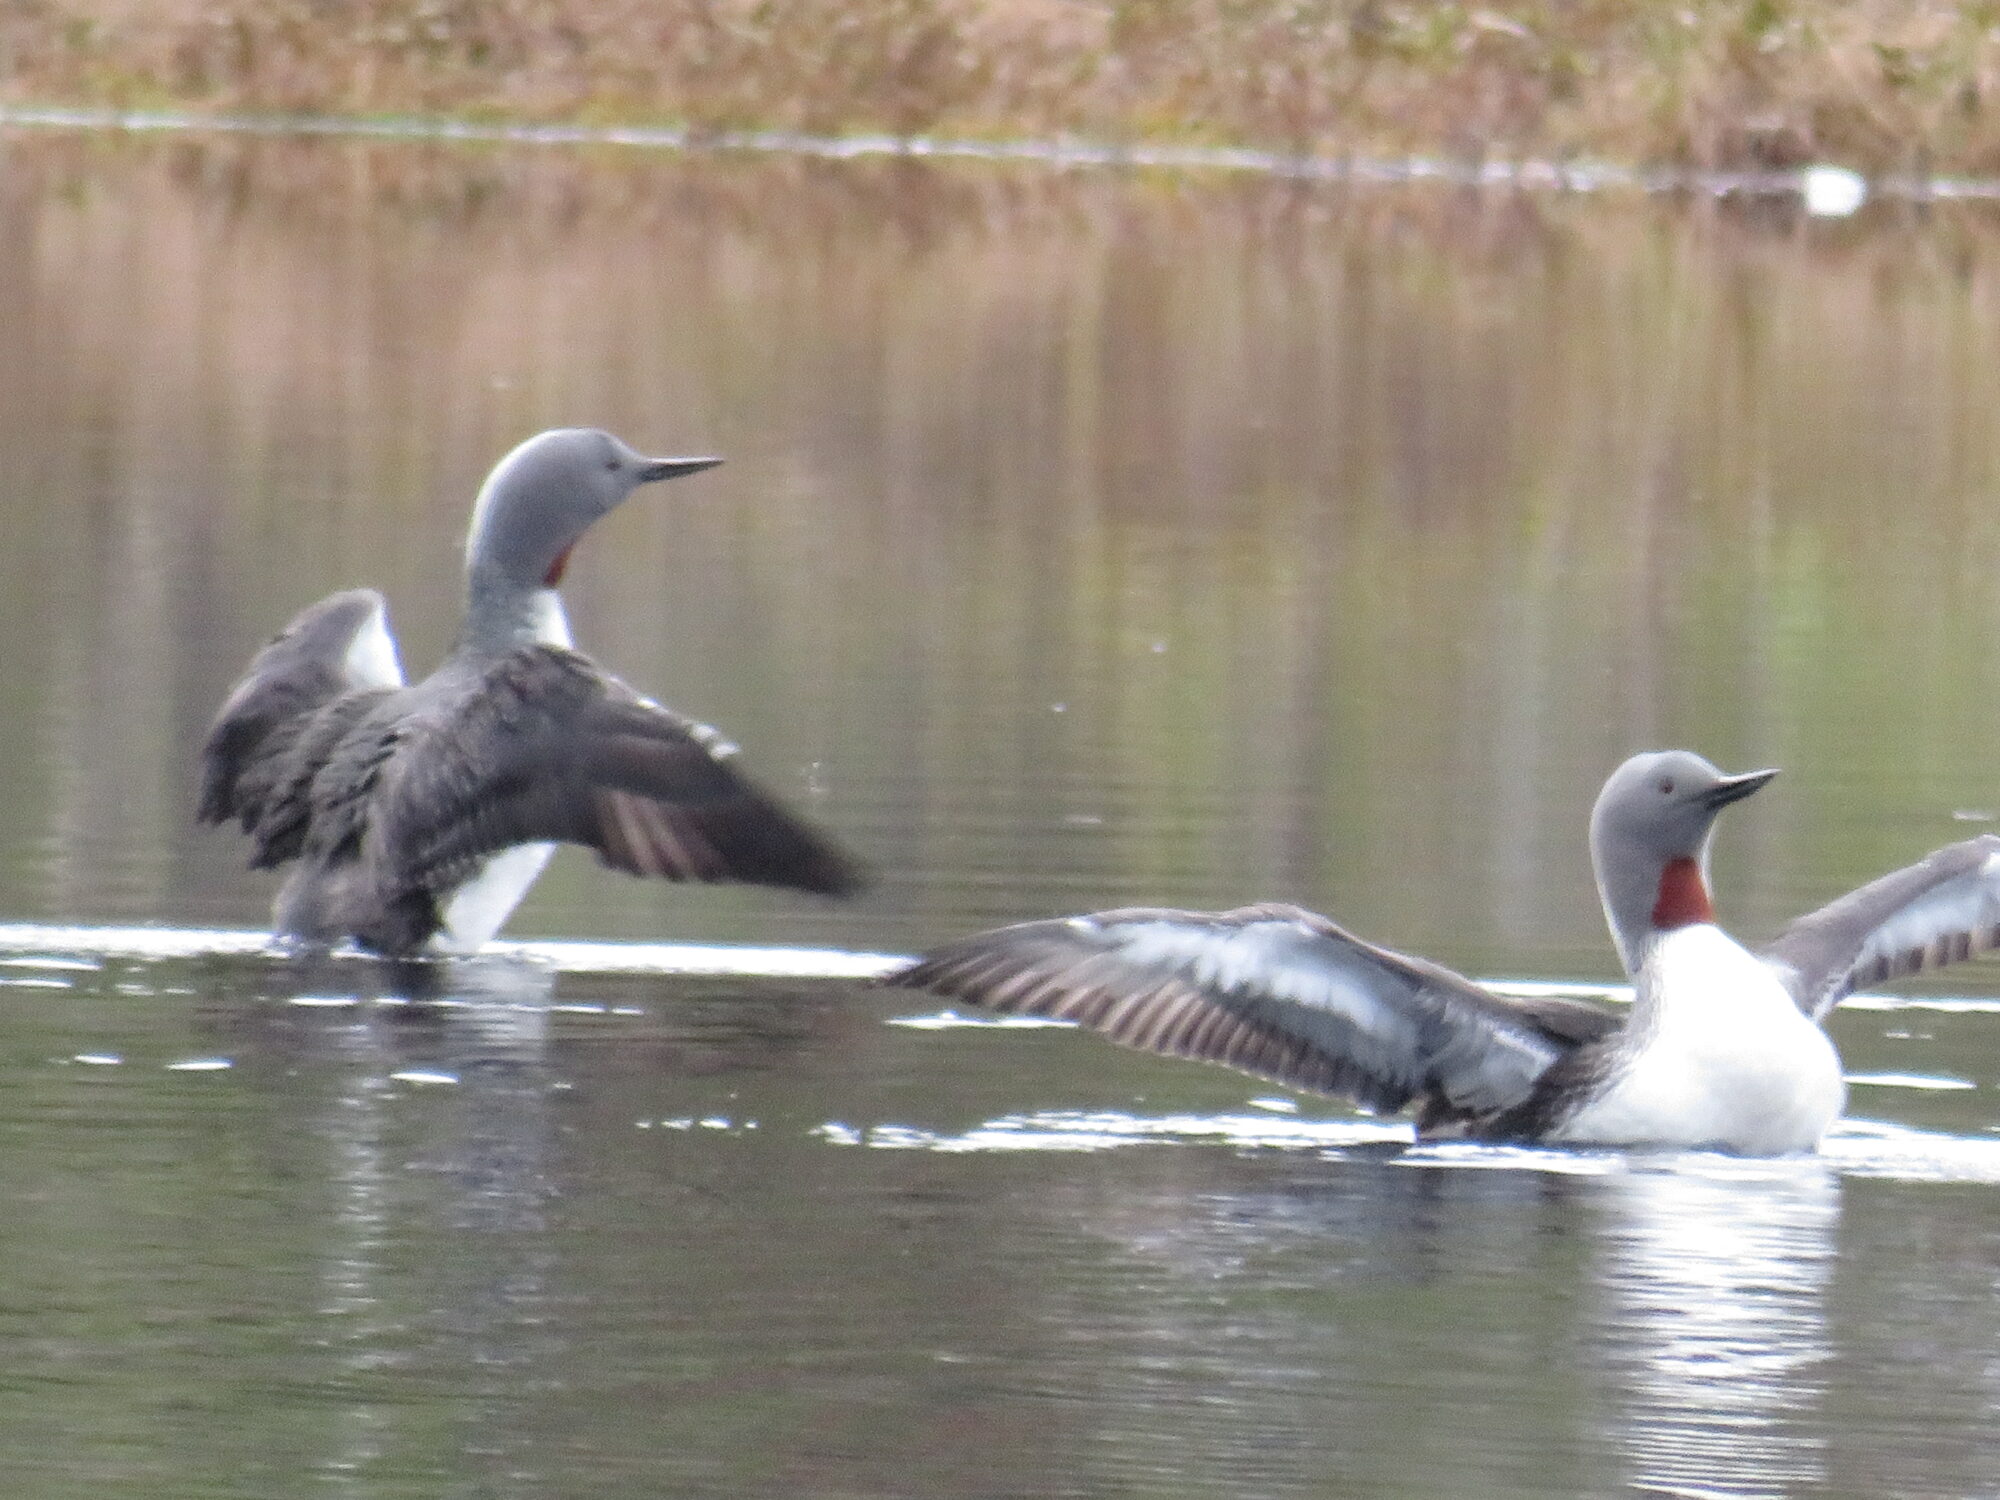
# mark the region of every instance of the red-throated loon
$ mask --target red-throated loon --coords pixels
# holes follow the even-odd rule
[[[1437,965],[1367,944],[1315,913],[1276,903],[1217,913],[1135,909],[1020,924],[943,945],[887,980],[999,1010],[1069,1019],[1139,1049],[1221,1062],[1302,1089],[1348,1096],[1377,1111],[1413,1110],[1420,1135],[1560,1143],[1714,1148],[1759,1155],[1812,1151],[1845,1105],[1840,1061],[1819,1023],[1854,988],[2000,947],[2000,837],[1988,835],[1945,847],[1798,920],[1761,953],[1744,948],[1715,925],[1706,881],[1710,838],[1718,811],[1767,784],[1775,770],[1726,775],[1690,751],[1638,754],[1610,776],[1592,812],[1591,849],[1603,908],[1636,997],[1623,1016],[1578,999],[1503,997]]]
[[[557,589],[572,550],[587,529],[640,485],[707,470],[720,459],[645,457],[604,431],[562,428],[529,438],[502,459],[477,494],[466,541],[466,612],[456,644],[431,676],[406,687],[380,594],[348,590],[309,607],[259,653],[223,705],[202,750],[202,821],[237,820],[254,841],[253,868],[299,861],[274,903],[278,934],[314,944],[350,940],[387,955],[475,950],[498,931],[561,841],[586,845],[617,870],[675,880],[744,881],[839,895],[859,887],[859,869],[829,841],[735,769],[735,748],[712,729],[648,700],[574,650]]]

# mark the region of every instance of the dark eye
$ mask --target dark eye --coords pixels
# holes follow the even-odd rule
[[[1675,790],[1675,781],[1670,777],[1661,779],[1658,785],[1659,791],[1664,795],[1672,795]]]
[[[617,472],[621,467],[620,461],[615,457],[606,461],[605,468],[611,472]]]

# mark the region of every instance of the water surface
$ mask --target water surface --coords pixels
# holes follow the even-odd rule
[[[301,603],[357,581],[386,589],[412,665],[433,660],[454,628],[457,535],[484,468],[538,426],[597,422],[648,448],[724,453],[726,467],[634,502],[579,551],[570,592],[580,640],[647,691],[724,727],[768,784],[841,833],[880,873],[861,902],[654,887],[560,859],[513,924],[528,938],[894,953],[985,923],[1116,904],[1300,899],[1366,934],[1487,977],[1615,982],[1582,842],[1600,778],[1631,749],[1672,742],[1787,775],[1725,822],[1716,862],[1724,919],[1751,938],[2000,812],[1999,237],[1980,208],[1877,205],[1836,226],[1788,210],[953,166],[248,140],[156,142],[0,136],[1,751],[0,916],[15,923],[254,929],[271,893],[228,836],[193,829],[190,760],[209,713],[249,652]],[[980,1026],[781,955],[760,976],[668,973],[657,949],[561,949],[448,972],[418,998],[372,968],[16,929],[3,959],[0,1480],[34,1496],[1096,1496],[1985,1494],[2000,1488],[1993,1438],[2000,971],[1975,967],[1836,1018],[1854,1116],[1810,1162],[1412,1148],[1399,1128],[1225,1073],[1128,1054],[1063,1029]]]

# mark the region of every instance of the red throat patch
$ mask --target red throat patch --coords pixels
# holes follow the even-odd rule
[[[1690,857],[1683,856],[1668,861],[1662,870],[1656,903],[1651,918],[1656,929],[1667,930],[1714,921],[1714,913],[1697,861]]]
[[[558,586],[568,563],[574,543],[560,551],[553,560],[542,581],[545,588],[554,588]]]

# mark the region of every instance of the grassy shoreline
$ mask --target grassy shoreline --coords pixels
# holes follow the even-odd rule
[[[996,139],[1053,138],[1459,162],[1531,159],[1756,171],[1830,160],[1868,172],[2000,177],[2000,1],[1872,0],[1546,0],[1489,6],[1349,0],[762,0],[214,0],[0,0],[0,101],[17,105],[72,105],[678,126],[699,133],[759,129]]]

